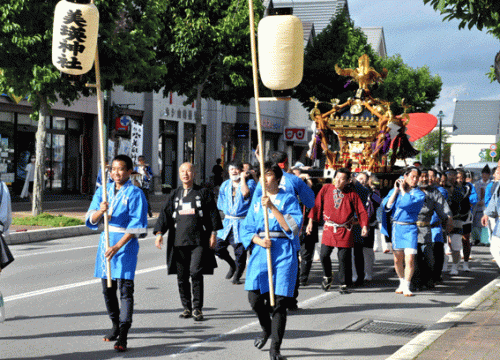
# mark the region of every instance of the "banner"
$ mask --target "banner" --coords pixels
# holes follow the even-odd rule
[[[143,126],[140,122],[132,121],[131,134],[131,145],[130,156],[132,159],[134,164],[138,163],[137,158],[143,154]]]

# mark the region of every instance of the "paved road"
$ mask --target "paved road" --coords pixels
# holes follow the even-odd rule
[[[224,359],[229,360],[268,359],[268,352],[253,348],[253,339],[259,331],[256,318],[250,310],[243,285],[235,286],[223,278],[228,266],[220,262],[216,275],[205,277],[205,322],[197,323],[190,319],[181,319],[177,316],[181,311],[175,276],[166,276],[164,252],[155,249],[152,236],[142,240],[136,283],[134,322],[129,337],[129,351],[121,355],[112,350],[112,344],[100,341],[110,324],[106,314],[99,281],[92,278],[97,239],[97,235],[30,244],[10,246],[17,260],[0,275],[0,287],[6,301],[7,320],[0,325],[0,359],[100,359],[123,358],[146,359]],[[321,275],[319,262],[313,265],[311,284],[300,291],[299,301],[300,311],[289,315],[282,353],[290,359],[385,359],[414,337],[421,328],[434,324],[454,307],[497,276],[497,267],[490,259],[487,248],[473,247],[472,273],[446,280],[432,292],[421,292],[411,299],[394,294],[396,279],[391,267],[391,255],[377,253],[376,277],[368,286],[352,290],[352,294],[340,295],[335,289],[325,293],[319,287]],[[380,334],[380,330],[390,332],[390,327],[397,327],[392,333]]]

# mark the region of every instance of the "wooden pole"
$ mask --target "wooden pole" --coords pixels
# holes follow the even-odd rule
[[[105,157],[104,130],[104,120],[103,94],[101,88],[101,83],[99,59],[98,49],[96,47],[95,60],[96,85],[97,95],[98,125],[99,139],[100,164],[102,183],[102,201],[107,203],[107,187],[108,179],[106,175]],[[105,251],[106,251],[110,248],[109,235],[109,217],[108,212],[104,212],[104,216]],[[106,265],[107,287],[111,288],[112,284],[111,273],[110,260],[106,258]],[[93,5],[95,0],[90,0]]]
[[[253,77],[254,91],[255,107],[257,130],[258,140],[259,158],[261,178],[262,192],[263,196],[267,195],[264,177],[264,154],[262,134],[260,111],[258,80],[257,55],[255,37],[255,26],[254,21],[253,0],[249,0],[249,11],[250,33]],[[267,253],[268,276],[269,284],[269,293],[271,306],[275,306],[273,275],[272,263],[271,248],[267,248]],[[269,238],[269,222],[267,209],[263,209],[264,214],[265,232],[267,238]]]

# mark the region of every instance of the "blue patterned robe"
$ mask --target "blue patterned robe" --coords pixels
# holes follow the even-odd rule
[[[249,197],[244,198],[241,192],[241,184],[242,180],[239,182],[234,200],[232,194],[232,180],[230,179],[222,183],[219,192],[217,206],[225,215],[223,222],[223,228],[217,232],[217,237],[225,241],[231,230],[233,230],[233,236],[235,244],[241,243],[240,234],[240,230],[241,224],[247,213],[251,203],[252,197],[256,187],[255,181],[251,179],[247,180],[247,185],[250,191]]]
[[[297,199],[293,196],[280,189],[273,203],[283,215],[290,229],[286,234],[269,209],[269,232],[283,232],[287,237],[272,237],[271,255],[272,260],[274,291],[276,295],[292,297],[294,291],[298,268],[298,262],[297,253],[300,248],[298,233],[302,223],[302,213]],[[245,290],[260,290],[261,295],[269,292],[269,286],[267,266],[267,249],[253,243],[252,239],[254,235],[265,231],[264,215],[260,197],[253,197],[250,209],[243,223],[241,232],[243,245],[247,248],[252,247],[252,251],[247,268],[245,286]]]
[[[114,246],[123,236],[126,232],[136,235],[126,243],[112,258],[110,262],[112,279],[124,279],[133,280],[135,275],[139,245],[137,237],[144,237],[147,233],[147,203],[143,191],[132,184],[129,179],[120,189],[115,195],[115,183],[109,183],[107,186],[107,191],[109,207],[109,238],[110,246]],[[106,248],[105,243],[105,233],[102,231],[96,257],[94,276],[98,278],[107,278],[104,253]],[[96,191],[86,216],[86,226],[96,231],[99,224],[93,224],[91,221],[92,214],[99,210],[102,199],[102,186]]]

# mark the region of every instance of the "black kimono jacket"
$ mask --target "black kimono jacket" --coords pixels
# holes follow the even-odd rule
[[[212,231],[218,230],[222,228],[222,224],[219,212],[216,205],[212,191],[194,184],[191,191],[195,195],[199,195],[199,200],[198,204],[192,204],[195,209],[197,226],[200,234],[200,243],[204,249],[202,257],[203,267],[203,274],[213,274],[213,270],[217,267],[214,251],[209,246],[209,242]],[[182,201],[182,195],[183,189],[182,185],[169,195],[156,223],[154,229],[154,234],[161,231],[162,235],[168,231],[167,246],[167,266],[168,274],[176,274],[176,264],[173,260],[176,227],[175,226],[179,214],[174,215],[177,211],[176,204]]]

